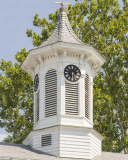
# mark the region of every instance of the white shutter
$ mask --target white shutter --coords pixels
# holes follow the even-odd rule
[[[85,117],[89,119],[90,119],[90,106],[89,108],[90,104],[89,101],[90,103],[90,97],[89,99],[90,93],[90,88],[89,81],[90,83],[89,75],[88,74],[84,74],[86,75],[85,80]]]
[[[71,115],[78,115],[78,82],[77,84],[73,84],[67,83],[65,80],[65,113]]]
[[[35,113],[35,123],[39,121],[39,102],[40,92],[38,91],[39,92],[35,93],[36,98],[36,102]]]
[[[43,147],[51,145],[51,134],[47,134],[49,135],[42,135],[41,138],[41,146]]]
[[[45,80],[45,117],[49,117],[52,116],[57,115],[57,75],[55,70],[53,69],[54,70],[50,70],[46,73]]]

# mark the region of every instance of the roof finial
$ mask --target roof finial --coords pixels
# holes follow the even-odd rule
[[[69,4],[71,3],[67,3],[59,2],[52,2],[55,3],[61,4],[61,6],[64,6],[65,4]]]

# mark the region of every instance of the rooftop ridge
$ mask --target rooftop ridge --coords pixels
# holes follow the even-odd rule
[[[66,13],[66,9],[65,7],[61,7],[59,10],[59,15],[57,21],[57,22],[53,31],[50,37],[43,43],[38,47],[40,47],[53,44],[53,43],[60,42],[65,42],[79,44],[84,44],[76,35],[73,30],[71,26]]]

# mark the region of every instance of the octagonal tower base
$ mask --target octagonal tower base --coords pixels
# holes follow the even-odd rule
[[[58,125],[60,126],[55,126],[48,128],[41,129],[39,130],[35,130],[31,131],[29,135],[27,136],[23,142],[23,144],[27,145],[31,145],[33,149],[34,149],[59,157],[79,158],[84,159],[92,159],[92,158],[101,154],[101,144],[103,137],[92,128],[78,127],[68,126],[64,126]]]

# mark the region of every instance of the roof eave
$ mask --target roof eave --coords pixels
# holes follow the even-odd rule
[[[55,43],[49,45],[43,46],[40,47],[40,46],[36,48],[29,50],[29,52],[27,56],[23,62],[21,66],[22,68],[23,66],[25,61],[28,57],[33,51],[37,51],[38,54],[40,51],[40,49],[44,48],[42,49],[47,48],[54,46],[55,44],[59,44],[59,43],[63,44],[67,44],[71,45],[80,46],[87,47],[85,46],[91,47],[90,50],[92,48],[95,52],[96,54],[100,56],[104,63],[106,60],[106,58],[97,51],[92,45],[86,44],[80,44],[70,43],[59,41]]]

